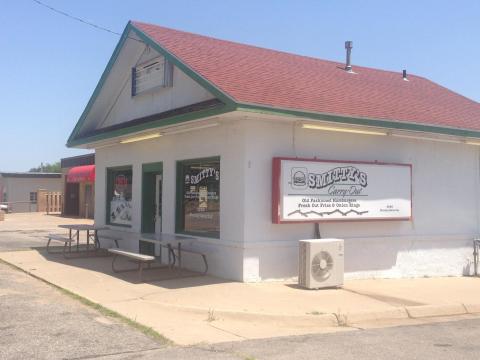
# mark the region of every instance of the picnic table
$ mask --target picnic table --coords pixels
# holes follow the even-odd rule
[[[59,228],[68,229],[69,231],[69,237],[72,241],[74,238],[72,233],[75,232],[77,251],[79,251],[80,239],[80,231],[86,231],[87,249],[88,253],[90,246],[90,240],[93,236],[94,251],[100,248],[100,244],[98,238],[98,230],[106,230],[110,228],[104,226],[100,226],[89,224],[64,224],[62,225],[58,225]],[[71,253],[71,242],[69,246],[69,250]]]
[[[198,240],[195,238],[181,235],[164,233],[142,233],[140,237],[140,241],[151,242],[149,243],[157,244],[161,247],[168,249],[169,264],[173,256],[173,264],[177,263],[178,268],[181,269],[182,267],[182,253],[189,253],[201,256],[203,260],[205,268],[204,273],[208,272],[208,265],[206,255],[200,252],[189,249],[185,249],[184,244],[190,244]]]

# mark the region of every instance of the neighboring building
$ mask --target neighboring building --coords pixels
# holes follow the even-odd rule
[[[17,172],[2,172],[0,175],[0,203],[7,203],[10,212],[24,212],[37,211],[37,200],[38,190],[45,190],[48,192],[61,192],[63,187],[60,173],[37,173],[27,172],[23,173]]]
[[[298,240],[312,238],[317,221],[323,238],[345,238],[345,271],[348,278],[461,275],[470,271],[473,238],[480,232],[480,105],[422,77],[356,66],[351,71],[343,64],[225,41],[137,22],[129,22],[85,110],[68,140],[68,146],[96,150],[95,223],[107,225],[125,239],[123,246],[135,250],[141,248],[138,235],[142,232],[186,233],[199,239],[192,245],[208,255],[210,274],[242,281],[290,278],[298,275]],[[187,266],[197,267],[187,257]]]
[[[94,218],[94,199],[95,167],[95,153],[61,159],[61,165],[64,182],[64,193],[63,214],[66,216],[76,216],[86,218]]]

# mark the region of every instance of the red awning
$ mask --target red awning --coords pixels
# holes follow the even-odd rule
[[[80,166],[74,167],[69,170],[67,174],[67,182],[71,183],[86,182],[94,182],[95,180],[95,165],[86,165],[84,166]]]

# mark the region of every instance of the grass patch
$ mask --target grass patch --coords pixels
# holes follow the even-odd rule
[[[153,339],[166,345],[175,345],[172,341],[153,329],[142,324],[103,306],[68,290],[54,284],[31,273],[15,265],[0,259],[0,263],[4,264],[12,268],[12,269],[20,271],[54,288],[63,294],[98,312],[104,316],[116,319],[132,327]]]
[[[213,309],[209,309],[208,314],[208,316],[206,320],[208,322],[212,322],[218,319],[216,317],[215,314],[215,313]]]

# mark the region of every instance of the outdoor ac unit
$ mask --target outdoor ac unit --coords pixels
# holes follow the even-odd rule
[[[300,240],[299,245],[299,285],[311,289],[315,289],[329,287],[337,287],[343,285],[344,275],[344,241],[340,239],[313,239],[309,240]]]

